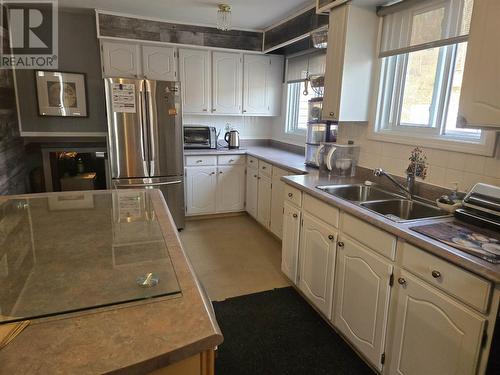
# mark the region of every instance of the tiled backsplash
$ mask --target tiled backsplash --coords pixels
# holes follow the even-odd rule
[[[497,142],[496,157],[490,157],[426,148],[424,144],[417,142],[413,145],[406,145],[376,141],[367,139],[367,125],[343,123],[339,128],[339,142],[346,143],[349,139],[361,145],[360,166],[372,169],[378,167],[382,167],[390,173],[400,176],[404,176],[404,172],[409,162],[408,158],[412,149],[416,146],[421,146],[426,153],[429,165],[428,174],[425,182],[431,184],[452,189],[454,181],[458,183],[459,190],[467,191],[476,183],[481,182],[500,186],[500,146]]]
[[[272,117],[231,116],[208,115],[184,115],[183,120],[184,125],[204,125],[217,127],[218,132],[220,129],[220,141],[223,137],[226,131],[225,128],[227,123],[232,128],[238,130],[242,139],[270,139],[272,132]]]

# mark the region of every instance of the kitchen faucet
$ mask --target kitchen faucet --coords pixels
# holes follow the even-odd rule
[[[392,182],[405,194],[408,199],[412,200],[414,193],[415,178],[414,174],[408,174],[407,179],[407,187],[406,187],[395,180],[391,175],[386,172],[381,168],[376,168],[373,172],[375,176],[379,177],[384,176],[386,177]]]

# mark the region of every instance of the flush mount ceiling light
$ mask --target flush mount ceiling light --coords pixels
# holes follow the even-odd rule
[[[218,6],[217,21],[217,29],[224,31],[226,31],[230,30],[231,24],[231,6],[226,4],[219,4]]]

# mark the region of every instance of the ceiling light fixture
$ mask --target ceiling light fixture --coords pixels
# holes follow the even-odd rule
[[[224,31],[226,31],[230,30],[231,24],[231,6],[226,4],[219,4],[218,6],[217,19],[217,29]]]

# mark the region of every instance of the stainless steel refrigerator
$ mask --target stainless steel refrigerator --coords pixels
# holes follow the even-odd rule
[[[113,187],[119,189],[142,188],[156,188],[162,191],[178,229],[182,229],[184,225],[185,206],[184,201],[183,135],[180,84],[173,82],[120,78],[105,78],[108,121],[108,138],[112,183]]]

